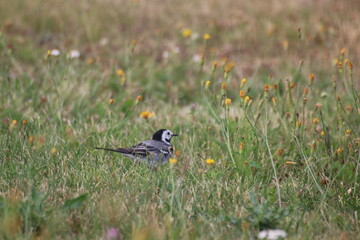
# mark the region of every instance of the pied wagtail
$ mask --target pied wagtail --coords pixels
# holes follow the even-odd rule
[[[173,133],[167,129],[159,129],[153,136],[151,140],[147,140],[140,143],[134,146],[127,148],[119,148],[115,149],[103,148],[96,147],[96,149],[100,149],[110,151],[118,152],[125,156],[129,157],[133,159],[137,162],[147,162],[150,167],[155,167],[159,163],[163,164],[168,162],[174,151],[173,147],[170,142],[172,137],[178,135]]]

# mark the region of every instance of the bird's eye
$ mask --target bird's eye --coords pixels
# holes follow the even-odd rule
[[[169,135],[170,135],[170,132],[166,133]]]

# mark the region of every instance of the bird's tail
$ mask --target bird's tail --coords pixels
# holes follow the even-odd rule
[[[95,147],[95,149],[102,150],[111,151],[125,154],[129,152],[126,151],[121,150],[123,149],[115,149],[105,148]]]

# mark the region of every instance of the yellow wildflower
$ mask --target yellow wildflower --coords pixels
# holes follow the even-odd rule
[[[346,48],[342,48],[340,52],[342,54],[340,55],[345,55],[346,51]]]
[[[227,73],[231,71],[231,70],[234,66],[234,62],[230,61],[231,62],[227,62],[225,65],[225,72]]]
[[[189,38],[192,34],[192,30],[188,28],[184,28],[182,31],[182,36],[185,38]]]
[[[227,87],[227,83],[225,82],[223,82],[221,86],[221,87],[224,91]]]
[[[33,136],[29,136],[29,138],[28,139],[30,144],[32,144],[34,140],[34,137]]]
[[[124,70],[122,69],[118,69],[116,72],[117,75],[121,77],[122,76],[124,76]]]
[[[242,141],[239,146],[240,153],[243,152],[244,148],[244,144]]]
[[[155,113],[153,112],[145,111],[141,113],[140,116],[142,118],[146,119],[150,119],[154,117],[155,115]]]
[[[323,131],[321,131],[320,135],[323,136],[325,136],[325,132]]]
[[[249,104],[250,98],[249,96],[246,96],[244,102],[245,100],[246,105],[248,102]]]
[[[241,80],[241,87],[242,87],[246,84],[247,80],[248,79],[244,78]]]
[[[87,64],[93,64],[95,61],[95,59],[93,58],[87,58],[86,60]]]
[[[171,158],[170,157],[169,162],[171,165],[175,165],[177,163],[177,159],[173,158]]]
[[[309,76],[309,77],[311,84],[314,80],[314,74],[312,72]]]
[[[206,164],[211,165],[215,164],[215,160],[213,159],[206,159]]]
[[[341,153],[343,150],[344,149],[340,147],[337,149],[337,153]]]
[[[244,90],[240,90],[239,95],[241,98],[245,98],[245,94],[246,94]]]
[[[51,149],[51,154],[54,155],[57,153],[57,149],[55,147]]]
[[[139,97],[138,95],[136,99],[137,101],[138,102],[139,102],[143,100],[143,98],[140,94]]]
[[[112,97],[109,101],[109,104],[112,105],[115,101]]]
[[[17,124],[17,120],[12,120],[12,126],[16,126]]]
[[[264,87],[264,91],[267,92],[269,91],[270,87],[270,85],[269,84],[265,84]]]
[[[231,104],[231,99],[230,98],[226,98],[225,101],[225,105],[228,106]]]
[[[208,80],[207,82],[206,80],[205,87],[208,88],[211,83],[212,82]]]
[[[210,34],[207,33],[203,35],[204,40],[209,40],[211,38]]]
[[[28,121],[29,120],[24,119],[22,122],[23,125],[27,125]]]
[[[296,121],[296,126],[299,127],[303,124],[302,123],[301,121]]]
[[[319,120],[316,116],[313,120],[314,125],[315,124],[319,123]]]
[[[276,97],[272,97],[272,101],[275,105],[277,102],[277,98]]]
[[[345,135],[350,135],[351,134],[351,130],[350,129],[346,129],[345,133],[347,134]]]

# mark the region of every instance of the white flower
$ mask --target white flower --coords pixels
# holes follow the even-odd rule
[[[53,49],[50,51],[50,55],[53,56],[59,56],[60,55],[60,51],[57,49]]]
[[[191,34],[191,38],[192,40],[196,40],[199,36],[200,35],[196,32],[195,32]]]
[[[201,58],[201,55],[199,54],[195,54],[194,56],[193,54],[192,61],[195,62],[200,62]]]
[[[77,50],[71,50],[69,54],[69,57],[72,58],[79,58],[80,56],[80,52]]]
[[[102,46],[104,46],[108,44],[109,40],[106,38],[104,37],[100,39],[99,44]]]
[[[280,238],[286,238],[287,234],[284,230],[278,229],[270,229],[266,230],[263,230],[259,232],[258,237],[259,239],[263,239],[276,240]]]
[[[168,58],[170,54],[169,51],[164,51],[162,54],[163,59],[164,58]]]

